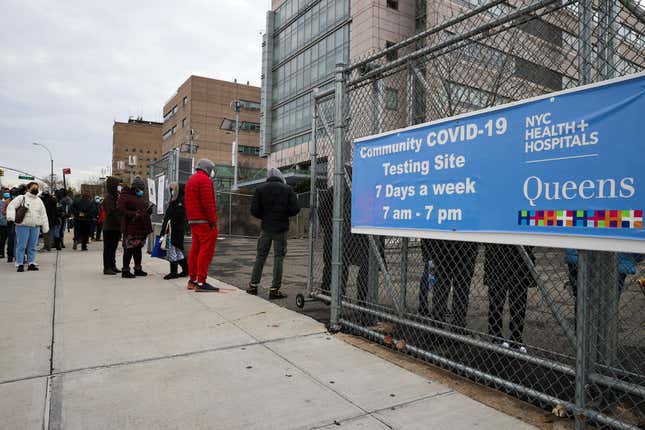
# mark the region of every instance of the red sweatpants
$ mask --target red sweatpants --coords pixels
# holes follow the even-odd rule
[[[190,280],[202,283],[206,281],[209,266],[214,254],[218,233],[217,227],[211,229],[208,224],[191,224],[192,242],[189,254],[188,260]]]

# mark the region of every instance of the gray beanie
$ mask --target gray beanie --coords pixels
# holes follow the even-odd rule
[[[201,159],[197,161],[196,170],[201,170],[205,172],[210,177],[214,169],[214,164],[211,160],[207,159]]]
[[[284,183],[286,183],[286,181],[282,173],[279,169],[275,168],[271,168],[270,170],[269,168],[268,176],[269,178],[274,177],[278,178],[279,179]]]
[[[142,178],[137,176],[137,177],[134,178],[132,182],[132,188],[137,188],[141,190],[145,190],[145,186],[144,182]]]

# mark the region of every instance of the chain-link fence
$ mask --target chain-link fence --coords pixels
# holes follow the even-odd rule
[[[338,67],[335,86],[314,96],[309,238],[310,253],[308,295],[331,302],[331,326],[360,334],[560,413],[575,417],[578,430],[590,426],[626,429],[642,428],[645,419],[645,273],[641,255],[424,239],[359,235],[351,233],[351,143],[353,139],[637,72],[645,69],[645,23],[643,5],[632,0],[610,1],[514,0],[451,0],[427,2],[417,1],[417,35],[347,67]]]
[[[218,224],[220,235],[247,237],[259,237],[261,230],[261,220],[254,218],[251,214],[251,205],[253,196],[248,194],[242,194],[218,191],[216,195],[217,204]],[[308,204],[309,200],[309,193],[298,195],[301,210],[298,215],[290,219],[289,238],[302,238],[307,236],[309,212]]]
[[[179,149],[174,149],[164,154],[161,158],[150,165],[150,178],[154,180],[156,184],[159,184],[159,179],[163,176],[164,191],[167,191],[168,185],[173,182],[186,183],[192,172],[193,159],[186,157],[182,157]],[[163,192],[163,201],[158,200],[157,205],[163,205],[164,212],[170,200],[170,194],[167,192]],[[152,216],[153,223],[161,223],[163,220],[163,214],[157,214],[156,209]],[[161,190],[157,190],[158,195]]]

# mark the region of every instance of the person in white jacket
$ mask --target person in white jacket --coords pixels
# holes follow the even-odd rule
[[[43,235],[49,232],[49,224],[45,208],[42,201],[38,196],[39,188],[37,182],[30,182],[27,186],[27,191],[23,196],[19,196],[12,200],[7,209],[6,215],[8,221],[15,221],[16,211],[19,207],[24,205],[28,209],[22,222],[15,224],[16,243],[15,246],[15,261],[18,272],[24,272],[24,263],[25,253],[27,253],[28,271],[34,271],[38,269],[36,262],[36,250],[41,227]]]

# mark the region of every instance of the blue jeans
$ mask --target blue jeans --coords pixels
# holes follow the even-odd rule
[[[16,251],[15,260],[17,266],[23,265],[25,253],[27,253],[28,260],[28,264],[35,264],[36,260],[36,250],[40,231],[40,227],[35,227],[16,225],[15,229],[16,239],[15,249]]]

